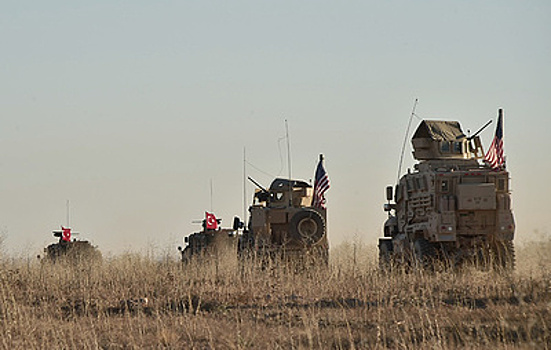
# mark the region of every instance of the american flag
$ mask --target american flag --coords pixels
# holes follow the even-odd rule
[[[323,194],[330,188],[330,184],[328,176],[323,166],[323,155],[320,155],[320,160],[317,167],[315,176],[314,189],[312,204],[312,207],[325,208],[325,204],[326,200]]]
[[[500,109],[497,123],[495,136],[486,155],[485,154],[485,159],[492,168],[496,170],[500,169],[505,167],[504,153],[503,148],[503,125],[502,110]]]

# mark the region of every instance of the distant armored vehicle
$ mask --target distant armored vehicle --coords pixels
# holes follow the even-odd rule
[[[326,209],[322,206],[313,206],[314,195],[312,186],[304,181],[276,178],[267,190],[255,181],[249,178],[258,188],[255,192],[252,205],[249,209],[250,215],[248,227],[242,234],[239,244],[239,251],[241,256],[258,257],[262,259],[271,258],[269,259],[279,258],[288,259],[295,262],[309,260],[314,262],[318,261],[326,265],[328,261],[327,216]]]
[[[482,129],[471,137],[464,136],[458,121],[436,121],[424,120],[419,125],[412,139],[414,158],[420,162],[399,180],[394,192],[391,186],[387,187],[387,201],[384,209],[390,214],[384,225],[384,238],[379,239],[379,260],[381,267],[412,265],[418,263],[423,266],[433,266],[433,262],[438,260],[456,265],[466,261],[475,261],[508,269],[514,268],[514,249],[513,242],[515,226],[511,205],[509,175],[503,164],[493,168],[488,164],[480,162],[484,155],[478,134]],[[502,111],[499,109],[498,128],[502,125]]]
[[[71,229],[63,227],[61,231],[53,231],[54,237],[59,237],[59,242],[57,243],[51,244],[44,248],[45,257],[46,261],[55,262],[62,260],[69,261],[72,263],[77,263],[99,261],[103,258],[100,251],[88,241],[83,240],[71,239],[71,235],[77,233],[71,233]]]
[[[222,229],[217,227],[220,220],[215,219],[214,214],[207,213],[207,218],[201,222],[203,229],[199,232],[195,232],[184,238],[186,244],[185,248],[177,247],[181,253],[181,258],[183,262],[189,262],[195,258],[206,258],[210,260],[237,261],[237,241],[238,243],[237,229]]]

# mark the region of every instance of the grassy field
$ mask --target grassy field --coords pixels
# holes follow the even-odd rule
[[[2,258],[0,264],[0,346],[5,349],[132,349],[137,348],[228,349],[365,349],[388,348],[402,349],[451,348],[493,349],[508,348],[551,348],[551,241],[526,244],[517,250],[517,270],[511,274],[467,268],[457,271],[382,274],[378,272],[375,247],[349,243],[336,247],[331,252],[331,263],[328,269],[291,273],[280,267],[262,270],[249,266],[240,270],[215,263],[183,266],[174,257],[161,260],[135,254],[126,254],[107,259],[100,263],[71,266],[45,264],[33,259]]]

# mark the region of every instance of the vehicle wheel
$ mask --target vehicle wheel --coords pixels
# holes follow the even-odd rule
[[[494,248],[494,266],[506,270],[513,270],[515,267],[515,256],[514,245],[512,241],[506,241],[502,242],[497,242]]]
[[[378,244],[379,254],[379,267],[381,271],[389,271],[391,270],[392,262],[392,256],[393,250],[392,241],[390,240],[379,240],[379,246]]]
[[[481,246],[477,247],[476,246],[473,256],[473,265],[480,270],[485,271],[487,271],[491,266],[490,262],[491,258],[489,253],[487,247]]]
[[[325,234],[326,229],[324,220],[320,213],[312,209],[305,209],[298,212],[290,219],[289,227],[292,237],[306,245],[312,245],[317,243],[322,239]]]
[[[316,247],[311,251],[309,255],[310,265],[318,267],[327,267],[329,264],[329,255],[328,251],[326,247]]]
[[[413,248],[414,262],[424,268],[434,268],[434,261],[436,257],[436,250],[434,246],[424,238],[419,238],[414,241]]]

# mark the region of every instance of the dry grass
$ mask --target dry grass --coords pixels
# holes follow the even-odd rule
[[[112,258],[100,264],[81,266],[62,266],[18,259],[2,259],[0,269],[0,347],[7,349],[87,349],[177,348],[190,349],[306,349],[443,348],[551,348],[551,241],[535,244],[528,244],[518,252],[518,268],[512,275],[466,269],[458,272],[380,274],[376,268],[375,247],[358,244],[344,244],[334,249],[330,268],[292,273],[278,267],[262,270],[249,266],[243,269],[229,268],[222,264],[190,265],[184,267],[174,259],[155,260],[141,255],[127,254]]]

